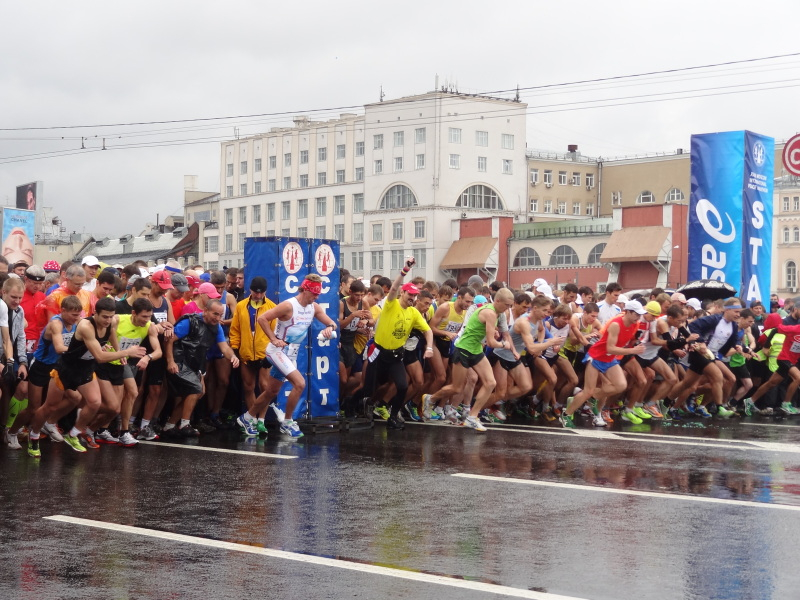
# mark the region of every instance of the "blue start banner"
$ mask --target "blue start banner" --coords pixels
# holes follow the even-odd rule
[[[737,290],[737,294],[748,303],[758,299],[768,305],[770,293],[770,252],[772,236],[772,200],[774,153],[774,140],[748,131],[737,131],[697,135],[691,137],[691,189],[689,219],[688,279],[713,279],[729,283]]]
[[[323,278],[322,294],[316,300],[331,319],[338,322],[339,312],[339,268],[338,264],[339,246],[338,241],[328,240],[271,237],[267,238],[246,238],[244,251],[245,269],[245,289],[249,289],[250,282],[254,276],[263,276],[268,282],[267,297],[277,304],[296,296],[300,285],[307,274],[316,273]],[[338,366],[339,360],[338,339],[321,341],[317,338],[323,327],[316,319],[310,328],[305,345],[300,348],[297,357],[297,368],[306,377],[307,385],[292,418],[299,419],[308,417],[337,416],[339,411],[338,400],[339,391]],[[280,408],[284,409],[290,386],[285,382],[277,399]]]

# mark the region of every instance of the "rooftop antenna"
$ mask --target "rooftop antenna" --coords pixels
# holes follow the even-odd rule
[[[379,101],[382,102],[383,102],[385,95],[383,91],[382,84],[380,87]]]
[[[85,143],[84,145],[85,137],[81,137],[81,149],[85,149]]]
[[[516,92],[514,100],[515,102],[519,102],[520,100],[519,84],[517,84],[516,88]]]
[[[239,129],[238,127],[234,127],[234,135],[235,139],[239,139]]]

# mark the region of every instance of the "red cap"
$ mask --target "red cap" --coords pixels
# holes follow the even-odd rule
[[[43,265],[43,269],[47,272],[60,272],[60,266],[58,262],[53,260],[48,260]]]
[[[201,284],[202,283],[200,279],[192,275],[185,275],[186,278],[189,286],[192,288],[198,288]]]
[[[171,275],[168,271],[164,270],[160,270],[153,274],[151,278],[151,281],[159,285],[163,290],[173,289],[174,285],[173,287],[171,280]]]
[[[410,282],[404,284],[401,289],[406,292],[410,293],[414,295],[419,295],[420,291],[414,283]]]

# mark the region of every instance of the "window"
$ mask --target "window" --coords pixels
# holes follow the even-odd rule
[[[365,148],[365,143],[362,141],[360,141],[355,143],[355,156],[357,157],[364,156]]]
[[[394,172],[402,172],[403,170],[403,158],[401,157],[395,157],[394,160]]]
[[[297,232],[297,237],[300,238],[307,238],[308,236],[308,228],[306,227],[298,227]]]
[[[233,249],[233,235],[231,234],[226,234],[225,237],[225,251],[230,253]]]
[[[247,174],[248,168],[247,170],[248,164],[246,160],[240,162],[240,174],[245,175]]]
[[[416,157],[416,163],[415,167],[417,170],[424,169],[425,167],[425,154],[417,154]]]
[[[612,192],[612,206],[618,206],[622,204],[622,193],[623,192],[620,191],[616,192]]]
[[[412,255],[415,260],[415,267],[419,269],[426,269],[426,249],[412,249]]]
[[[268,159],[268,168],[271,169],[276,169],[276,164],[277,160],[275,155],[271,155]]]
[[[238,212],[238,224],[246,224],[247,222],[247,207],[239,207]]]
[[[356,167],[355,170],[355,181],[363,181],[364,179],[364,167]]]
[[[414,220],[414,239],[425,239],[425,220]]]
[[[255,181],[254,184],[254,194],[260,194],[262,190],[262,182],[260,181]]]
[[[363,213],[364,207],[364,193],[358,193],[353,195],[353,213],[355,214],[359,213]]]
[[[559,201],[558,204],[558,214],[566,214],[566,201]]]
[[[788,212],[790,204],[788,203],[790,202],[788,197],[784,197],[783,200],[783,212]]]
[[[327,238],[326,231],[326,226],[324,225],[320,225],[315,227],[315,237],[319,239],[323,239]]]
[[[307,164],[308,162],[308,150],[301,150],[300,152],[299,163],[302,164]]]
[[[552,201],[550,200],[544,200],[544,208],[543,212],[546,213],[552,213]]]
[[[606,243],[601,243],[593,247],[589,254],[588,260],[588,264],[598,264],[601,262],[600,258],[606,246]]]
[[[281,236],[284,237],[290,237],[290,229],[288,228],[282,228],[281,231]]]
[[[352,232],[353,242],[363,242],[363,223],[353,223],[352,228]]]
[[[505,174],[513,174],[513,161],[509,159],[503,159],[502,162],[502,173]]]
[[[226,197],[233,197],[233,185],[229,185],[227,186],[226,187]]]
[[[282,201],[281,206],[282,214],[281,216],[282,220],[290,220],[291,216],[291,201]]]
[[[502,149],[506,149],[513,150],[514,148],[514,136],[510,134],[501,134],[501,145]]]
[[[449,128],[449,143],[461,143],[461,136],[462,130],[459,128]]]
[[[217,261],[208,261],[206,264],[206,269],[207,271],[218,270],[219,268],[219,262]]]
[[[246,235],[245,233],[239,233],[238,236],[238,250],[244,250]]]
[[[655,202],[655,197],[651,191],[646,190],[641,192],[636,201],[637,204],[647,204]]]
[[[383,134],[378,134],[373,136],[373,149],[382,149],[383,147]]]
[[[319,186],[326,185],[327,181],[327,173],[325,172],[321,172],[317,173],[317,185]]]
[[[579,264],[579,260],[577,255],[571,247],[567,245],[563,245],[556,248],[551,254],[550,263],[549,261],[550,266],[573,265]]]
[[[460,167],[460,155],[456,154],[450,154],[449,157],[449,167],[452,169],[459,169]]]
[[[383,170],[382,160],[375,160],[374,163],[374,174],[380,174],[384,171]]]
[[[308,187],[308,174],[301,174],[299,177],[299,187],[302,188]]]
[[[390,268],[393,272],[402,268],[403,268],[404,260],[404,250],[392,250],[390,254],[391,260],[391,264]]]
[[[346,146],[343,144],[341,144],[336,146],[336,158],[338,159],[342,159],[346,158]]]
[[[684,200],[684,194],[680,189],[676,188],[670,189],[665,198],[665,202],[680,202]]]
[[[340,242],[344,242],[344,224],[334,224],[334,238]]]
[[[574,186],[580,186],[581,184],[581,173],[579,172],[574,172],[572,173],[572,177],[571,184]]]
[[[372,223],[372,242],[383,242],[382,231],[382,223]]]
[[[273,229],[270,229],[266,230],[266,235],[267,237],[271,237],[275,236],[275,230]],[[254,232],[252,237],[256,237],[260,236],[260,232]]]
[[[298,202],[298,210],[297,219],[306,219],[308,216],[308,199],[299,199]]]
[[[402,131],[398,131],[394,132],[394,146],[397,147],[402,147],[404,144],[404,132]]]
[[[325,147],[322,147],[318,148],[318,160],[319,162],[326,161],[327,159],[327,148]]]
[[[573,215],[581,216],[579,215],[583,214],[581,212],[581,203],[579,202],[574,202],[572,203]]]
[[[790,243],[790,231],[788,227],[783,228],[783,242],[786,243]]]
[[[457,207],[465,208],[503,210],[503,205],[495,190],[487,186],[481,184],[468,187],[462,192],[456,204]]]
[[[788,261],[786,265],[786,287],[794,289],[798,288],[797,287],[797,267],[795,261]]]
[[[795,226],[793,229],[793,242],[798,243],[800,243],[800,227]]]
[[[590,203],[586,205],[586,216],[593,216],[594,210],[594,205]]]
[[[530,197],[529,211],[532,212],[538,212],[539,203],[537,198]]]
[[[232,226],[233,224],[233,209],[231,208],[226,208],[225,211],[225,225],[228,226]]]
[[[234,167],[233,163],[228,163],[226,167],[226,174],[228,177],[232,177],[234,173],[233,172],[233,167]]]
[[[316,198],[316,213],[315,213],[317,217],[322,217],[326,216],[327,201],[325,197]]]
[[[244,196],[247,195],[247,185],[246,183],[242,183],[241,185],[240,183],[240,195]]]
[[[289,167],[287,166],[291,166],[291,153],[285,153],[284,156],[284,166]]]
[[[276,179],[269,179],[268,182],[268,192],[272,192],[276,191]]]
[[[552,170],[544,170],[543,176],[543,180],[544,184],[548,186],[552,186],[553,182],[552,175]]]
[[[259,205],[256,205],[252,206],[252,215],[253,223],[260,223],[261,221],[261,206]],[[268,205],[268,209],[269,207],[271,205]],[[273,206],[274,209],[274,203],[272,206]]]
[[[590,173],[586,174],[586,184],[588,189],[593,189],[594,187],[594,174]]]
[[[345,195],[338,195],[334,197],[334,215],[345,215]]]
[[[426,141],[426,128],[422,127],[424,128],[419,128],[415,129],[415,143],[420,144],[424,144]]]
[[[383,271],[384,266],[383,255],[383,251],[374,251],[370,253],[371,255],[371,269],[373,273],[379,273]]]
[[[800,211],[800,197],[794,197],[793,200],[793,209],[795,212]]]
[[[345,170],[337,170],[336,173],[336,183],[345,183]]]
[[[539,180],[539,170],[537,169],[530,169],[530,182],[533,186],[534,185],[538,184]]]
[[[488,146],[488,131],[475,131],[475,142],[476,146],[484,146],[484,147]]]
[[[276,214],[276,205],[273,201],[273,203],[268,203],[267,206],[267,222],[274,222],[275,220]]]
[[[533,248],[528,247],[524,247],[518,251],[514,258],[513,267],[522,267],[541,266],[541,261],[539,255]]]
[[[403,222],[393,222],[392,225],[392,240],[403,240]]]
[[[291,176],[287,176],[283,178],[283,190],[287,190],[291,189]]]
[[[384,195],[379,206],[381,210],[387,210],[407,208],[417,206],[417,201],[411,189],[401,183],[390,188]]]
[[[567,172],[565,171],[559,171],[558,174],[558,179],[559,185],[566,185],[567,183]]]
[[[261,158],[257,158],[255,159],[254,160],[254,172],[261,172],[262,168],[262,160]]]
[[[218,236],[211,236],[204,238],[204,251],[208,253],[218,252]]]
[[[477,157],[477,168],[479,172],[486,172],[487,168],[487,157],[484,157],[481,156]]]
[[[353,271],[359,271],[363,272],[364,266],[364,252],[352,252],[352,258],[351,267]]]

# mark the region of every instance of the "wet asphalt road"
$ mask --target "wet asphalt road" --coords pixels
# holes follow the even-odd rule
[[[403,432],[387,431],[381,423],[372,429],[310,436],[294,443],[274,433],[267,441],[246,441],[233,432],[208,435],[193,443],[172,445],[142,444],[136,449],[106,447],[80,455],[64,445],[42,441],[42,460],[35,461],[23,453],[0,448],[0,599],[124,598],[475,598],[524,597],[610,599],[714,598],[793,599],[800,597],[797,541],[800,537],[800,419],[714,423],[705,429],[656,425],[597,432],[586,427],[570,433],[553,426],[505,425],[483,434],[449,425],[408,425]],[[125,531],[46,519],[54,514],[137,528]],[[233,454],[189,449],[189,445],[240,451]],[[702,502],[697,499],[735,500],[739,503]],[[189,538],[167,539],[163,534],[181,534]],[[607,489],[646,494],[607,493]]]

